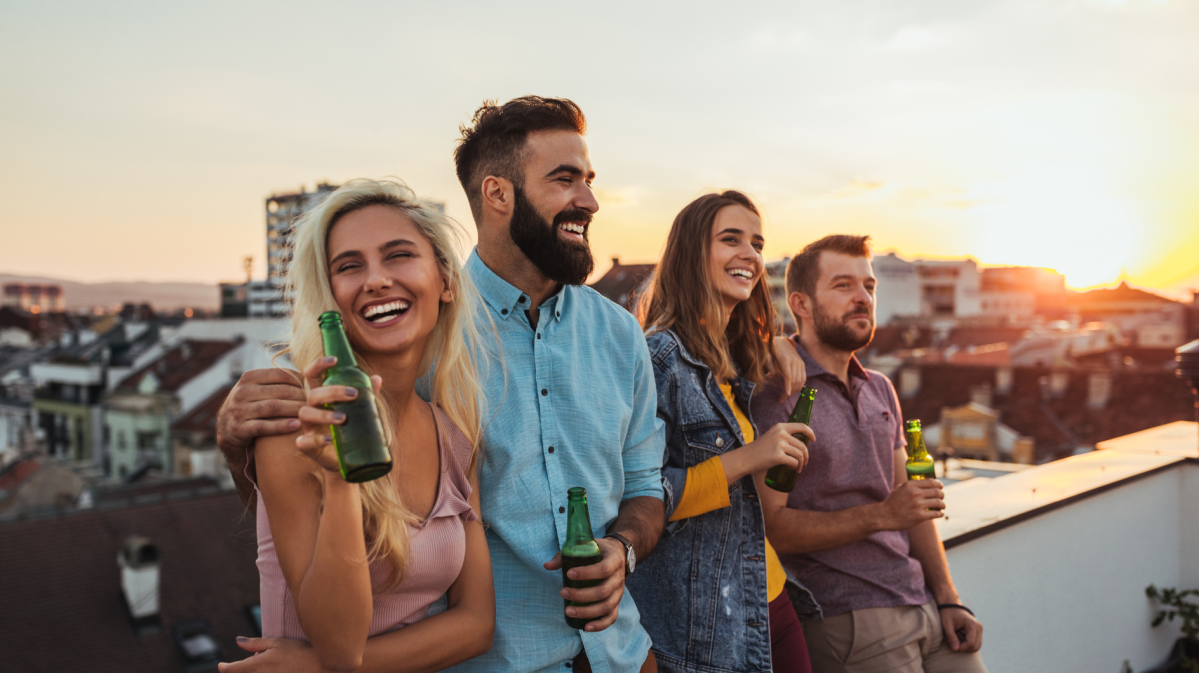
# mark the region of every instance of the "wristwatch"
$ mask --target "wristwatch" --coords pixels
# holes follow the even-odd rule
[[[626,576],[633,574],[636,563],[636,558],[635,551],[631,543],[623,536],[617,533],[608,533],[603,537],[615,539],[625,547],[625,564]]]

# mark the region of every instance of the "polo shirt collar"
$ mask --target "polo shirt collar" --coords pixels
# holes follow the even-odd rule
[[[477,254],[477,246],[472,252],[465,265],[468,274],[482,297],[501,320],[506,320],[514,314],[528,310],[529,306],[528,297],[520,290],[499,276],[486,265]],[[566,297],[574,288],[564,285],[560,291],[541,305],[543,315],[550,310],[556,322],[561,320],[567,304]]]
[[[823,375],[834,376],[823,368],[817,361],[813,359],[800,342],[798,335],[793,335],[791,339],[799,355],[804,362],[806,373],[809,378]],[[869,380],[869,374],[854,355],[850,359],[848,367],[848,373],[851,377],[855,377],[864,380]]]

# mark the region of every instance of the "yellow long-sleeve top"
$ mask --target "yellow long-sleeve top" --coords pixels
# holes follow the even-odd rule
[[[726,474],[719,455],[689,468],[683,493],[670,520],[675,521],[699,515],[725,507],[730,506],[729,489]],[[778,557],[770,542],[765,540],[765,553],[767,579],[768,601],[772,601],[780,595],[785,587],[786,576]],[[736,403],[731,386],[726,384],[719,387],[732,409],[747,444],[754,441],[755,437],[752,425]]]

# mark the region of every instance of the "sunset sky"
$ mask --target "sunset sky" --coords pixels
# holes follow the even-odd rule
[[[1179,296],[1199,283],[1199,2],[1115,0],[839,0],[766,3],[646,2],[549,5],[544,3],[40,2],[5,0],[0,12],[0,271],[81,280],[238,280],[244,255],[255,256],[255,278],[265,277],[265,196],[359,176],[399,176],[423,194],[446,201],[450,213],[474,232],[450,156],[457,130],[484,98],[506,99],[526,93],[570,97],[585,109],[601,207],[590,233],[600,272],[615,255],[630,263],[656,260],[674,213],[699,193],[728,186],[749,191],[765,208],[768,260],[792,254],[809,241],[832,232],[872,233],[879,251],[894,250],[907,257],[974,257],[983,264],[1052,266],[1077,288],[1127,281]]]

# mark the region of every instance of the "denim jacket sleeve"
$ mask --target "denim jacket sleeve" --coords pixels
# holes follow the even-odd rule
[[[664,425],[666,442],[663,449],[661,474],[665,495],[667,522],[673,514],[685,487],[688,469],[669,465],[669,447],[672,439],[677,431],[677,414],[674,407],[677,401],[677,383],[673,370],[654,360],[654,374],[657,390],[657,415]],[[677,526],[679,522],[667,523],[668,528]]]

